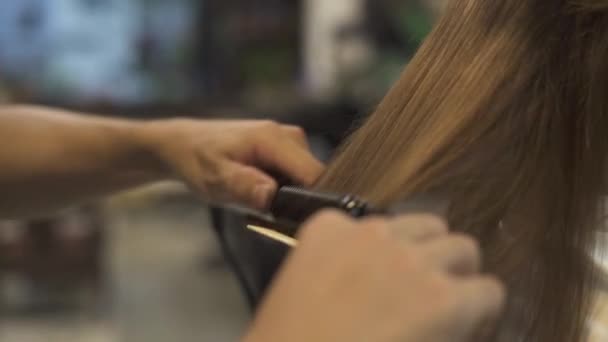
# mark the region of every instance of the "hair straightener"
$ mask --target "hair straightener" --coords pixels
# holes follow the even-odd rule
[[[300,227],[310,216],[323,209],[335,209],[354,218],[361,218],[373,215],[380,215],[403,214],[409,212],[427,212],[443,215],[447,207],[444,201],[437,201],[437,198],[426,196],[415,196],[416,198],[401,202],[386,209],[377,209],[364,200],[352,195],[340,195],[313,191],[291,186],[282,186],[277,192],[267,213],[238,209],[247,217],[247,229],[281,243],[292,247],[297,245],[296,235]]]

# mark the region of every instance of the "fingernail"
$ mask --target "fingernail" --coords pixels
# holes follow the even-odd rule
[[[267,184],[257,185],[254,189],[254,200],[257,207],[261,209],[266,209],[270,204],[271,197],[274,192],[274,186]]]

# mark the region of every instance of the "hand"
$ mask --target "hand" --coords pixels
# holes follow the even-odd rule
[[[298,245],[282,269],[244,342],[358,342],[456,342],[468,340],[482,323],[497,316],[503,304],[504,294],[502,286],[496,279],[478,274],[480,263],[479,249],[474,241],[466,236],[448,233],[447,225],[435,217],[423,215],[407,216],[391,220],[377,219],[355,222],[335,213],[324,213],[311,220],[303,228]]]
[[[277,182],[263,170],[269,170],[279,173],[302,185],[311,185],[323,171],[323,165],[311,154],[304,131],[298,127],[278,124],[270,121],[221,121],[176,119],[146,124],[144,138],[162,164],[176,176],[185,181],[209,200],[215,202],[235,202],[259,209],[265,209],[277,188]]]

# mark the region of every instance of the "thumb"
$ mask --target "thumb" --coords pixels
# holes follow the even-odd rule
[[[226,189],[231,200],[250,207],[261,210],[268,208],[278,186],[276,181],[271,177],[257,168],[230,161],[224,165],[224,171],[226,176],[225,183]]]

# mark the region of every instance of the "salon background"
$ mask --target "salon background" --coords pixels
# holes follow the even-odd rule
[[[49,105],[112,116],[147,118],[181,115],[205,118],[268,118],[303,126],[309,134],[314,151],[325,160],[357,120],[372,110],[413,54],[446,4],[442,0],[4,0],[0,1],[0,103],[14,102]],[[223,257],[210,218],[210,210],[179,184],[163,182],[37,221],[0,221],[0,340],[5,342],[88,341],[102,342],[235,341],[243,333],[250,316],[240,285]],[[596,341],[608,341],[602,309],[591,323]]]

